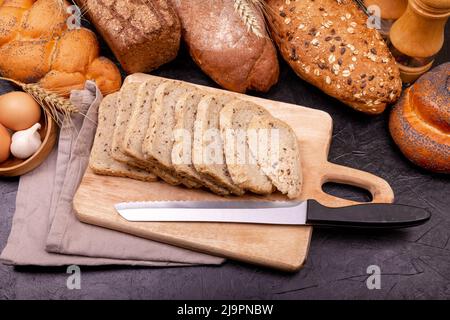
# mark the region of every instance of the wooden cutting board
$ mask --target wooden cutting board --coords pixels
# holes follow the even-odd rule
[[[88,168],[73,201],[77,217],[83,222],[190,249],[228,258],[261,265],[287,271],[297,271],[304,263],[308,252],[312,231],[310,226],[287,226],[211,223],[180,223],[128,222],[119,215],[112,206],[116,203],[127,201],[162,200],[202,200],[207,201],[230,200],[201,190],[191,190],[181,187],[172,186],[162,182],[142,182],[129,179],[96,175]],[[321,111],[285,103],[258,98],[207,87],[201,87],[212,92],[231,94],[257,103],[263,106],[274,116],[283,120],[293,128],[299,140],[302,158],[303,182],[302,199],[315,199],[325,205],[336,207],[355,204],[355,202],[333,196],[323,192],[322,185],[327,182],[334,182],[352,185],[364,188],[371,192],[374,202],[393,202],[393,193],[388,183],[382,179],[369,173],[330,163],[327,159],[332,135],[332,120],[329,114]],[[266,197],[248,194],[238,199],[244,200],[273,199],[285,199],[280,193]]]

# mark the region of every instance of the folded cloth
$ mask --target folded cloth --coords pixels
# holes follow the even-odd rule
[[[14,265],[41,265],[45,266],[62,265],[113,265],[170,266],[185,266],[203,264],[221,264],[223,259],[171,246],[79,222],[75,217],[72,206],[72,200],[88,163],[89,155],[96,128],[97,110],[102,97],[94,83],[88,81],[84,90],[72,92],[71,100],[84,115],[73,117],[71,122],[65,121],[62,126],[57,150],[55,149],[42,165],[33,171],[21,177],[16,202],[16,208],[11,231],[7,244],[0,257],[1,262]]]

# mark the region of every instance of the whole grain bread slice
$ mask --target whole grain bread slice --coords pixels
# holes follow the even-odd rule
[[[157,162],[147,159],[146,158],[142,149],[143,142],[150,122],[150,117],[156,89],[161,85],[167,85],[168,82],[156,79],[150,79],[141,83],[136,95],[135,96],[135,102],[131,113],[130,120],[125,131],[123,143],[124,153],[132,158],[142,166],[147,168],[156,175],[171,185],[177,185],[181,183],[181,180],[169,172],[158,166]]]
[[[250,150],[257,161],[261,169],[269,178],[279,191],[291,198],[296,198],[301,194],[302,178],[302,173],[300,155],[297,137],[289,125],[280,120],[268,115],[255,115],[250,122],[247,131],[247,137]]]
[[[117,100],[119,93],[115,93],[109,95],[104,98],[99,107],[98,116],[98,125],[90,157],[89,164],[90,168],[97,174],[124,177],[145,181],[155,181],[157,178],[152,174],[144,170],[123,163],[116,160],[111,157],[112,141],[111,133],[116,123]]]
[[[125,82],[121,88],[117,96],[117,108],[116,112],[115,125],[113,130],[112,141],[112,145],[111,154],[114,159],[121,162],[126,163],[130,160],[130,157],[124,154],[122,146],[125,131],[128,124],[136,93],[137,93],[140,83],[136,82]]]
[[[255,103],[239,99],[236,99],[226,104],[220,113],[220,127],[222,139],[224,143],[224,151],[227,167],[233,182],[241,188],[260,194],[271,194],[274,190],[274,186],[266,175],[259,167],[256,160],[252,155],[249,149],[246,136],[248,126],[254,115],[265,115],[270,116],[268,111]]]
[[[220,133],[220,111],[232,98],[226,95],[206,95],[199,103],[196,118],[194,124],[194,142],[192,152],[192,158],[195,169],[202,174],[209,176],[212,179],[220,186],[227,189],[232,193],[238,195],[242,195],[245,191],[234,183],[228,171],[223,150],[223,144]]]
[[[142,163],[125,154],[123,146],[124,133],[128,124],[131,112],[132,106],[134,103],[134,98],[139,88],[140,82],[126,81],[125,82],[118,94],[117,99],[117,108],[116,112],[115,125],[112,132],[112,136],[111,157],[116,160],[123,163],[137,167],[150,172]]]
[[[181,180],[184,185],[190,188],[197,188],[202,185],[188,178],[184,178],[178,175],[172,163],[172,151],[174,139],[173,135],[173,131],[175,124],[175,107],[178,100],[181,96],[193,90],[193,86],[182,83],[178,81],[169,81],[162,84],[156,89],[152,105],[148,129],[144,138],[142,145],[142,150],[146,158],[151,161],[155,162],[157,166],[165,170]]]
[[[193,89],[192,91],[185,94],[178,100],[175,109],[175,126],[173,131],[174,135],[174,142],[172,152],[172,163],[177,173],[194,181],[210,189],[211,191],[220,195],[228,195],[229,191],[226,189],[219,186],[209,177],[198,172],[195,168],[192,162],[192,148],[194,136],[194,123],[197,112],[198,104],[205,94],[201,91],[197,89]]]

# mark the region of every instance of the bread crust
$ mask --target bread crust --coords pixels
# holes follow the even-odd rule
[[[401,94],[401,81],[399,71],[394,59],[378,32],[374,29],[369,29],[366,24],[367,18],[352,0],[310,0],[298,1],[268,0],[269,24],[273,38],[277,44],[283,57],[301,78],[319,88],[329,95],[336,98],[357,110],[370,114],[378,114],[384,111],[386,105],[395,102]]]
[[[450,173],[450,129],[449,125],[450,117],[450,93],[449,88],[450,68],[450,63],[445,63],[424,75],[411,87],[406,90],[400,100],[393,109],[390,116],[389,127],[392,137],[404,155],[411,161],[417,165],[431,171],[442,173]]]

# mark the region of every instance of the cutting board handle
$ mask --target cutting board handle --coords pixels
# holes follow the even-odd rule
[[[388,183],[383,179],[367,172],[327,162],[322,168],[321,177],[316,180],[320,182],[316,189],[316,194],[315,198],[324,205],[335,206],[345,206],[357,204],[361,204],[359,202],[337,197],[324,192],[322,188],[324,183],[331,182],[349,185],[359,187],[368,190],[372,196],[372,201],[368,203],[392,203],[394,200],[394,194],[392,189]]]

